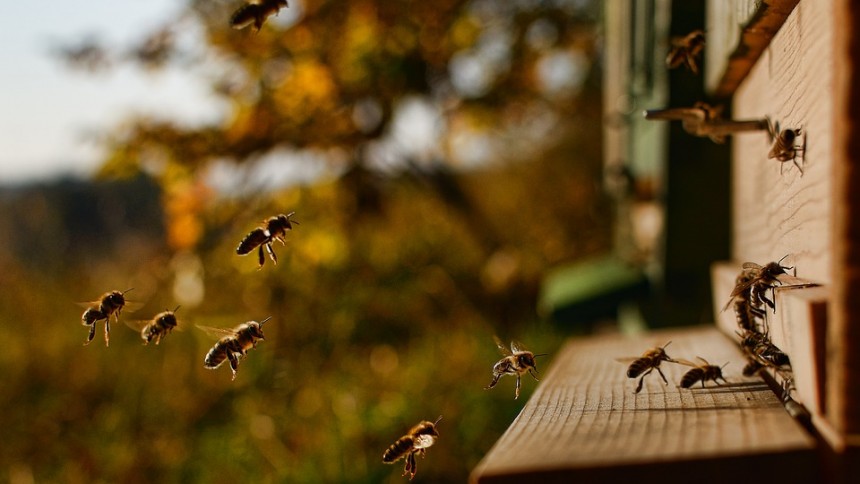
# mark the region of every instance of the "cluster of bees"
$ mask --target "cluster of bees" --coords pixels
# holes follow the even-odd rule
[[[199,329],[219,339],[204,356],[203,364],[206,369],[217,369],[227,360],[232,370],[232,381],[236,378],[240,360],[265,337],[261,328],[271,317],[258,321],[248,321],[230,329],[196,325]],[[284,245],[286,233],[299,223],[291,218],[295,212],[270,217],[242,238],[235,251],[238,255],[243,256],[257,250],[258,270],[265,265],[265,251],[273,263],[277,265],[277,257],[272,244],[277,241]],[[436,428],[441,416],[435,422],[423,421],[413,427],[386,450],[383,455],[383,463],[391,464],[405,457],[404,476],[408,475],[411,481],[417,470],[416,455],[424,456],[426,449],[434,444],[439,435]],[[516,376],[515,399],[520,395],[521,376],[527,373],[538,381],[535,358],[546,354],[535,354],[525,349],[521,343],[512,340],[509,350],[497,337],[495,343],[503,356],[492,368],[493,377],[486,389],[493,388],[504,374]],[[89,328],[85,346],[94,339],[97,322],[104,321],[105,345],[109,346],[111,317],[118,323],[121,311],[129,305],[125,295],[134,288],[123,291],[116,290],[104,293],[98,300],[83,304],[86,308],[81,317],[82,324]],[[180,324],[175,314],[179,309],[179,305],[174,310],[166,310],[145,321],[125,321],[128,326],[139,332],[144,345],[151,343],[157,345]]]
[[[767,309],[775,310],[775,298],[773,294],[775,287],[781,284],[778,276],[793,268],[781,265],[785,257],[778,261],[769,263],[764,266],[751,262],[743,263],[741,271],[736,279],[735,286],[723,311],[733,305],[739,330],[737,333],[740,347],[748,360],[742,372],[744,376],[753,376],[765,369],[772,369],[782,377],[789,390],[792,381],[789,356],[771,342],[767,326]],[[699,381],[704,389],[706,382],[710,380],[719,385],[719,380],[726,381],[721,371],[725,367],[711,364],[703,358],[697,357],[698,363],[669,357],[665,349],[671,342],[648,350],[639,357],[616,359],[621,362],[630,362],[627,372],[627,378],[640,378],[634,393],[639,393],[642,389],[645,377],[656,370],[667,385],[668,381],[660,368],[662,362],[675,363],[693,367],[681,377],[680,388],[690,388]]]
[[[690,108],[677,108],[662,110],[646,111],[645,115],[647,119],[672,119],[681,120],[686,131],[696,136],[706,136],[718,143],[724,142],[726,135],[739,131],[764,130],[768,132],[771,147],[768,153],[768,159],[774,159],[780,162],[781,174],[783,164],[791,160],[803,176],[803,170],[800,162],[805,152],[806,141],[801,129],[781,129],[778,122],[773,124],[770,119],[739,121],[721,119],[721,108],[711,106],[703,102],[699,102]],[[705,33],[701,30],[696,30],[684,36],[673,38],[671,42],[671,49],[665,61],[668,68],[672,69],[683,65],[696,75],[699,71],[697,60],[705,45]]]
[[[738,326],[737,334],[740,339],[740,346],[749,361],[742,371],[745,376],[751,376],[766,368],[772,369],[781,375],[785,381],[791,382],[789,357],[770,341],[767,320],[767,309],[775,310],[775,298],[773,294],[776,286],[781,284],[777,277],[794,268],[780,265],[785,257],[778,261],[769,263],[764,266],[751,262],[743,263],[741,271],[736,278],[735,285],[729,300],[723,308],[723,312],[733,305]],[[767,298],[770,290],[771,297]]]

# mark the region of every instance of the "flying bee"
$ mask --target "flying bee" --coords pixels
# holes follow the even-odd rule
[[[88,337],[84,345],[88,345],[93,340],[96,329],[96,322],[100,320],[105,320],[105,340],[106,346],[109,346],[110,332],[110,318],[113,315],[118,323],[118,318],[122,310],[128,302],[125,299],[124,294],[134,289],[130,288],[125,291],[112,291],[105,293],[96,301],[80,304],[86,308],[81,318],[82,325],[90,327]]]
[[[435,422],[423,421],[411,428],[407,434],[400,438],[385,451],[383,455],[383,463],[392,464],[402,458],[406,457],[403,476],[409,475],[409,479],[412,480],[417,472],[417,464],[415,459],[415,455],[420,453],[423,458],[427,449],[434,444],[439,435],[435,427],[442,418],[440,415]]]
[[[230,19],[230,25],[235,29],[241,29],[249,25],[253,24],[255,31],[259,31],[268,17],[272,15],[278,15],[280,9],[288,6],[287,0],[260,0],[256,3],[246,3],[237,9],[232,15]]]
[[[280,242],[284,245],[284,240],[287,230],[292,230],[292,223],[299,224],[299,222],[290,219],[296,212],[291,212],[286,215],[282,214],[271,217],[263,222],[263,226],[258,227],[246,235],[239,244],[236,250],[237,255],[246,255],[256,248],[258,249],[258,258],[259,268],[262,268],[265,262],[263,248],[264,246],[274,264],[277,264],[277,257],[272,247],[273,242],[276,240]]]
[[[728,363],[722,366],[712,365],[708,363],[704,358],[697,357],[701,364],[694,363],[687,360],[679,359],[675,362],[685,365],[693,367],[683,375],[679,385],[683,388],[691,388],[696,382],[701,382],[703,389],[705,386],[705,381],[712,380],[719,386],[719,379],[727,383],[722,374],[722,370]]]
[[[636,389],[634,393],[639,393],[643,387],[645,377],[656,369],[666,385],[668,381],[660,368],[660,364],[664,361],[677,362],[666,354],[665,349],[671,342],[671,340],[661,347],[657,347],[647,350],[642,356],[633,358],[618,358],[617,361],[624,362],[632,361],[628,367],[626,374],[628,378],[633,378],[640,377]]]
[[[232,371],[232,376],[231,380],[235,380],[239,363],[239,359],[246,356],[248,350],[256,347],[259,340],[265,340],[261,327],[272,317],[269,317],[260,322],[250,321],[241,324],[232,329],[214,328],[202,326],[197,327],[210,334],[220,338],[204,357],[204,367],[208,369],[217,369],[225,360],[229,360]]]
[[[694,74],[698,74],[698,67],[696,59],[703,49],[705,44],[705,33],[701,30],[694,30],[685,36],[673,38],[671,42],[672,47],[666,59],[666,64],[668,68],[673,69],[683,64]]]
[[[157,314],[149,321],[126,322],[129,327],[139,331],[145,346],[152,342],[158,345],[163,338],[179,325],[175,313],[181,306],[177,306],[173,311],[167,310]]]
[[[801,129],[786,129],[780,130],[778,122],[774,125],[769,122],[769,134],[773,144],[768,154],[768,159],[775,159],[781,163],[792,161],[799,170],[802,176],[803,170],[798,161],[798,156],[805,151],[804,142],[798,147],[797,142],[801,135]],[[782,174],[782,164],[780,166],[780,174]]]
[[[739,276],[738,281],[730,296],[729,300],[723,308],[724,312],[734,300],[748,290],[750,291],[750,300],[754,307],[760,307],[763,303],[767,304],[770,308],[775,310],[775,305],[773,301],[767,298],[767,290],[781,284],[777,276],[783,274],[787,274],[786,270],[794,269],[792,267],[782,266],[781,263],[788,255],[775,262],[771,262],[764,266],[751,262],[745,262],[742,266],[742,271],[743,278]]]
[[[536,365],[535,358],[539,356],[544,356],[547,354],[538,354],[536,355],[529,351],[525,350],[519,342],[512,341],[510,345],[510,351],[496,336],[495,340],[497,346],[504,357],[495,364],[493,368],[493,379],[485,389],[492,389],[503,375],[516,375],[515,399],[518,399],[520,392],[521,376],[528,372],[537,382],[539,380],[536,375],[537,370]]]

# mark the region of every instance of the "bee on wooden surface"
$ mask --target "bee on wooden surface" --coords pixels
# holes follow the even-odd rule
[[[675,362],[685,365],[693,367],[683,375],[679,385],[683,388],[689,388],[700,381],[703,389],[705,386],[705,382],[709,380],[713,381],[719,386],[719,380],[726,381],[722,374],[722,370],[725,366],[710,365],[704,358],[697,357],[701,364],[694,363],[687,360],[679,359]]]
[[[694,74],[698,74],[698,67],[696,59],[703,49],[705,44],[705,35],[703,30],[695,30],[685,36],[673,38],[671,42],[672,46],[666,60],[666,64],[668,68],[673,69],[683,64]]]
[[[744,352],[763,365],[771,367],[780,367],[790,365],[790,360],[787,354],[786,354],[770,341],[770,339],[766,334],[754,332],[748,332],[742,336],[740,344]]]
[[[208,369],[217,369],[225,360],[229,360],[232,373],[231,380],[235,380],[240,359],[246,356],[248,350],[256,348],[258,341],[265,339],[261,328],[271,317],[259,322],[251,321],[241,324],[232,329],[216,328],[197,325],[199,328],[216,337],[221,337],[209,351],[204,358],[204,367]]]
[[[412,480],[417,472],[417,464],[415,459],[415,455],[420,453],[423,458],[426,449],[434,444],[439,435],[435,427],[442,418],[441,415],[435,422],[423,421],[411,428],[407,434],[400,438],[385,451],[383,455],[383,463],[392,464],[402,458],[406,457],[403,476],[409,475],[409,479]]]
[[[112,291],[105,293],[96,301],[85,303],[79,303],[86,309],[82,315],[81,320],[82,324],[90,327],[88,337],[84,345],[88,345],[93,340],[96,329],[96,322],[100,320],[105,320],[105,340],[106,346],[109,346],[110,332],[110,318],[113,315],[118,323],[118,318],[123,308],[127,303],[125,299],[124,294],[134,289],[130,288],[125,291]]]
[[[287,0],[260,0],[256,3],[248,2],[237,9],[232,15],[230,19],[230,25],[235,29],[241,29],[252,24],[255,31],[259,31],[266,20],[269,16],[278,14],[281,8],[289,7]]]
[[[157,346],[163,338],[179,325],[175,313],[181,306],[177,306],[173,311],[167,310],[157,314],[149,321],[126,321],[127,325],[133,329],[139,330],[145,346],[154,341]]]
[[[734,308],[737,322],[739,327],[744,331],[758,331],[759,327],[758,321],[765,319],[765,312],[761,307],[761,301],[753,302],[751,291],[747,290],[743,290],[734,296]],[[736,279],[735,287],[749,287],[753,282],[756,275],[753,271],[743,269]]]
[[[528,372],[537,382],[539,380],[536,375],[537,370],[536,365],[535,358],[539,356],[545,356],[546,354],[535,354],[526,350],[518,341],[512,341],[510,345],[510,350],[497,338],[495,338],[496,344],[500,351],[504,357],[495,364],[493,368],[493,379],[485,389],[492,389],[503,375],[516,375],[515,399],[519,399],[520,391],[521,376]]]
[[[634,393],[638,393],[642,390],[644,382],[644,378],[654,370],[656,369],[666,385],[668,381],[660,369],[660,365],[663,361],[674,362],[676,361],[668,356],[664,349],[672,342],[670,341],[660,347],[656,347],[648,350],[639,357],[627,358],[618,358],[617,361],[622,362],[630,362],[626,373],[628,378],[633,378],[640,377]]]
[[[772,141],[772,146],[768,154],[768,159],[775,159],[781,163],[780,168],[780,174],[782,174],[782,164],[790,160],[797,167],[803,176],[803,170],[798,160],[798,156],[805,151],[804,142],[799,147],[797,143],[801,136],[801,129],[780,129],[779,124],[774,125],[769,123],[769,134]]]
[[[742,271],[743,278],[739,276],[738,281],[730,296],[729,300],[723,308],[724,312],[734,300],[748,290],[751,303],[756,307],[760,307],[763,303],[768,305],[771,309],[775,309],[775,305],[773,301],[767,298],[767,290],[781,284],[777,276],[783,274],[787,274],[786,270],[794,269],[792,267],[782,266],[781,263],[788,255],[775,262],[771,262],[764,266],[751,262],[745,262],[742,266]]]
[[[283,244],[287,230],[292,230],[292,223],[299,224],[299,222],[289,219],[296,212],[291,212],[286,215],[282,214],[271,217],[263,222],[263,226],[258,227],[246,235],[239,244],[236,250],[237,255],[245,255],[258,248],[258,260],[259,268],[262,268],[265,262],[263,251],[264,246],[274,264],[277,264],[277,257],[272,247],[273,242],[277,240]]]

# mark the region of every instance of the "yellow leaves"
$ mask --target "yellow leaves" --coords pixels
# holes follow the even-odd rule
[[[296,124],[301,124],[317,115],[318,113],[332,110],[336,105],[338,91],[329,67],[315,59],[309,58],[297,59],[284,79],[284,82],[275,90],[274,97],[276,105],[286,118]]]
[[[210,197],[209,189],[199,183],[186,182],[173,183],[167,187],[164,200],[164,206],[166,221],[167,241],[169,246],[176,251],[189,250],[195,246],[203,235],[204,227],[201,215]]]

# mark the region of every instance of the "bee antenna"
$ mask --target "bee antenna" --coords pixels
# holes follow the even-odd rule
[[[730,362],[726,362],[725,364],[720,367],[722,369],[726,367],[729,363]]]
[[[131,288],[130,288],[122,292],[123,295],[128,292],[132,291],[135,288],[133,287]]]
[[[533,357],[545,356],[549,354],[548,353],[545,353],[541,354],[534,354]]]
[[[439,420],[440,422],[442,418],[442,415],[440,415],[433,424],[434,426],[438,424]]]
[[[259,322],[260,327],[261,326],[266,322],[272,318],[271,316],[270,316],[265,319]]]
[[[665,349],[669,344],[671,344],[672,341],[671,340],[669,341],[661,347],[663,348],[661,349]]]
[[[172,312],[176,313],[175,312],[182,306],[180,305],[178,305]]]

